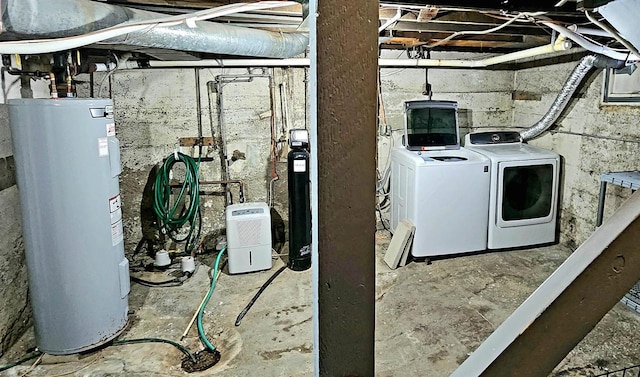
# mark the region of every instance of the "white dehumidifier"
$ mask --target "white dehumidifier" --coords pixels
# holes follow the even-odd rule
[[[229,273],[233,274],[251,272],[269,269],[272,267],[272,251],[270,210],[266,203],[256,202],[229,205],[226,209],[227,244],[228,265]]]

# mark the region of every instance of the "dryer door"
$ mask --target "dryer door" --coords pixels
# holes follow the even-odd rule
[[[542,159],[537,160],[500,162],[498,166],[498,192],[496,205],[497,223],[498,227],[512,227],[551,222],[555,217],[557,198],[558,176],[558,159]]]

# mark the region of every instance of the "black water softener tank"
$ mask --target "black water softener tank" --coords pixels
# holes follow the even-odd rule
[[[311,221],[309,164],[310,160],[308,149],[308,132],[303,129],[290,130],[289,142],[291,149],[288,155],[288,184],[289,206],[289,257],[288,268],[297,271],[302,271],[311,267]]]

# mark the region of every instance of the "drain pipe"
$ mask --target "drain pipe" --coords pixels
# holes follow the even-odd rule
[[[612,59],[630,62],[635,62],[640,61],[640,57],[630,52],[620,52],[603,45],[592,42],[588,40],[579,34],[563,26],[547,21],[543,21],[542,24],[563,35],[589,51],[606,56]]]
[[[583,58],[569,76],[560,92],[547,112],[541,119],[532,126],[520,132],[521,138],[526,141],[536,138],[552,126],[559,117],[568,104],[575,91],[592,68],[619,68],[624,66],[625,62],[608,58],[604,56],[588,55]]]

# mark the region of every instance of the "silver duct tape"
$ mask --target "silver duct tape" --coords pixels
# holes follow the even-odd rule
[[[595,55],[589,55],[584,57],[572,72],[560,92],[547,112],[541,119],[532,126],[520,132],[521,137],[525,141],[533,139],[537,137],[551,127],[566,107],[575,91],[589,71],[593,68],[597,58]]]

